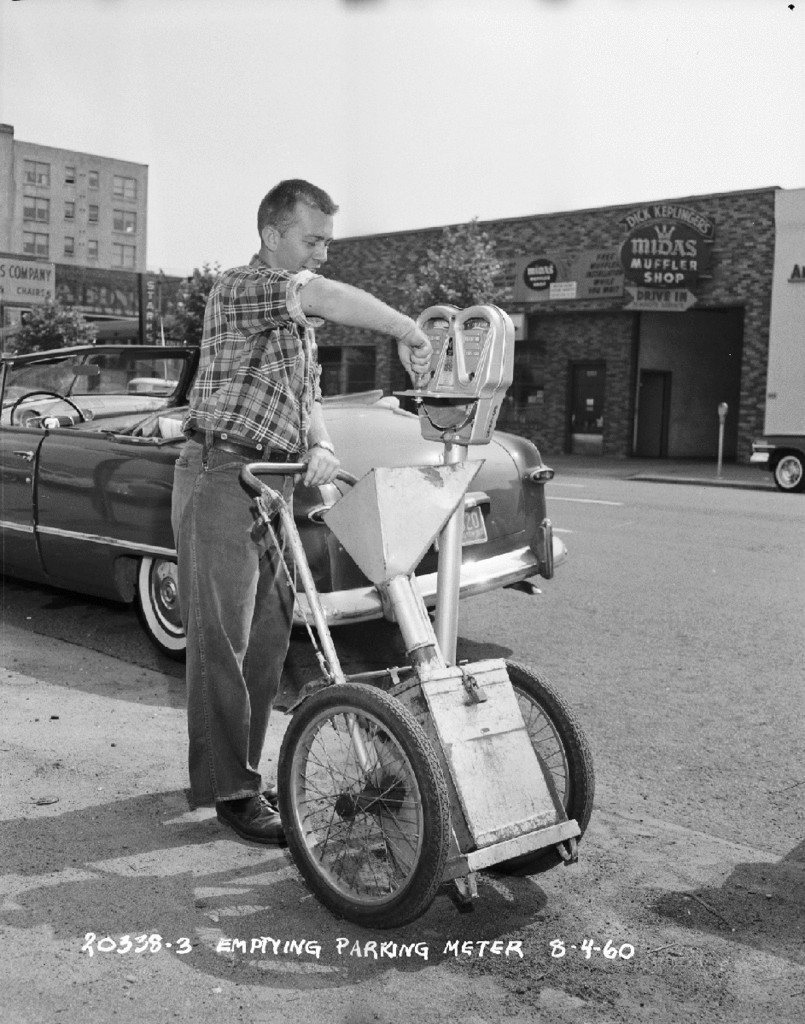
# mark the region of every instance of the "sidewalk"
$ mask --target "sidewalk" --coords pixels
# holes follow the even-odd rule
[[[557,476],[573,476],[614,477],[644,481],[705,486],[727,487],[774,491],[775,487],[770,473],[757,467],[733,462],[723,463],[720,477],[717,472],[717,462],[713,459],[661,459],[617,458],[582,455],[550,455],[542,452],[543,462],[556,471]]]

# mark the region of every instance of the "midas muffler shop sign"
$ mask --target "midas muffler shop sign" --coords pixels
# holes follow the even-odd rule
[[[620,221],[630,231],[620,247],[620,260],[626,279],[639,285],[666,288],[691,288],[697,285],[698,276],[709,269],[714,235],[714,222],[690,208],[670,203],[657,203],[633,210]]]
[[[32,306],[54,300],[55,286],[55,264],[26,260],[0,258],[0,303]]]

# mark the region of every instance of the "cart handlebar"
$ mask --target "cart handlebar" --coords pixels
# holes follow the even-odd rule
[[[244,465],[240,471],[240,480],[257,495],[261,492],[261,485],[257,477],[261,475],[288,475],[307,472],[307,463],[301,462],[274,463],[270,462],[257,462]],[[343,481],[352,485],[357,483],[358,478],[345,470],[339,470],[335,479]]]

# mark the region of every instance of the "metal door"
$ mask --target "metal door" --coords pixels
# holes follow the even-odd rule
[[[651,458],[667,458],[671,383],[671,373],[667,371],[640,370],[635,447],[634,455],[638,457]]]
[[[0,533],[3,547],[2,556],[3,567],[8,574],[33,579],[43,578],[43,573],[37,549],[34,528],[34,481],[37,453],[46,432],[40,428],[4,425],[0,432]]]

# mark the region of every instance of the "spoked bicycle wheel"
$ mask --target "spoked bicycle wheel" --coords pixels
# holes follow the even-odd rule
[[[450,840],[450,815],[448,791],[434,748],[409,711],[397,700],[380,691],[359,683],[334,684],[308,698],[294,715],[284,737],[278,763],[279,805],[290,853],[314,894],[331,911],[363,926],[394,928],[414,920],[430,906],[442,881]]]
[[[586,739],[574,714],[565,701],[546,680],[528,667],[508,661],[506,667],[534,750],[569,818],[577,821],[583,836],[592,814],[595,782],[592,758]],[[561,858],[552,846],[495,865],[495,870],[528,874],[546,870],[561,863]]]

